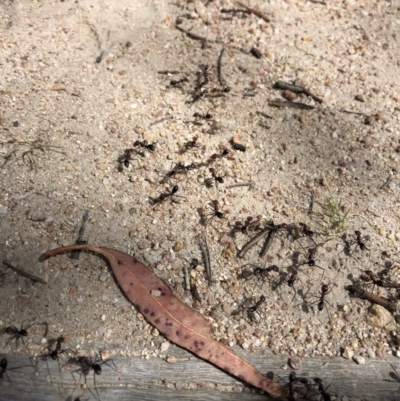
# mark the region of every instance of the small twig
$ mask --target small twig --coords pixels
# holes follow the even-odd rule
[[[328,4],[324,1],[316,0],[306,0],[316,4],[326,5]]]
[[[191,39],[200,41],[202,43],[202,47],[204,48],[206,43],[210,43],[215,42],[210,40],[209,40],[204,37],[201,36],[191,32],[184,29],[178,25],[175,25],[175,28],[184,33]]]
[[[4,264],[9,267],[22,276],[26,277],[35,282],[39,282],[43,284],[47,284],[47,282],[39,277],[36,276],[29,273],[24,270],[17,267],[12,263],[10,261],[4,260],[3,259],[3,264]]]
[[[183,267],[185,282],[185,289],[189,291],[190,289],[190,282],[188,269],[186,265]]]
[[[368,115],[364,113],[345,109],[341,109],[340,111],[345,113],[350,114],[360,115],[366,117],[368,117]]]
[[[249,250],[261,240],[271,229],[269,226],[262,230],[246,243],[243,247],[238,253],[238,257],[241,258],[243,258],[248,251]]]
[[[308,110],[314,109],[316,107],[302,103],[297,102],[285,101],[270,101],[267,103],[271,106],[280,107],[286,107],[299,109]]]
[[[209,285],[211,285],[212,279],[212,273],[211,258],[206,238],[204,235],[204,243],[199,237],[199,243],[203,257],[207,275]]]
[[[273,117],[263,112],[257,111],[256,110],[256,114],[257,114],[269,119],[273,119]]]
[[[86,244],[88,242],[83,240],[83,237],[89,215],[89,211],[87,210],[83,213],[82,222],[78,232],[78,236],[75,242],[78,245]],[[80,256],[80,251],[72,251],[70,258],[73,259],[78,260]]]
[[[302,93],[303,93],[311,97],[315,100],[321,103],[324,101],[319,97],[313,94],[306,88],[302,86],[290,84],[282,81],[277,81],[272,87],[276,89],[289,90],[292,92],[301,94]]]
[[[218,79],[219,83],[221,87],[225,87],[226,86],[226,82],[222,74],[222,57],[224,53],[225,49],[223,48],[220,53],[218,59],[217,69]]]
[[[365,299],[373,303],[375,303],[385,308],[389,311],[392,312],[396,312],[398,309],[397,304],[393,302],[391,302],[379,296],[364,290],[360,287],[356,285],[349,285],[344,287],[345,290],[351,292],[352,296],[357,297],[361,299]]]
[[[240,1],[236,1],[236,4],[246,9],[246,11],[262,19],[266,22],[268,23],[270,22],[270,18],[259,11],[249,7]]]
[[[227,186],[225,187],[228,189],[232,188],[239,187],[247,186],[251,188],[253,187],[255,183],[253,182],[245,182],[241,183],[238,183]]]

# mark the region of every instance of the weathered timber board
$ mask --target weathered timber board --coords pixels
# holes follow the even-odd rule
[[[78,396],[82,400],[96,399],[100,396],[101,400],[131,400],[138,399],[146,401],[159,400],[211,400],[256,401],[269,399],[263,395],[251,393],[249,388],[210,364],[175,346],[171,346],[165,354],[176,357],[177,363],[171,364],[160,358],[145,360],[135,357],[117,357],[113,359],[119,372],[106,365],[102,365],[102,374],[96,377],[95,389],[92,370],[87,377],[87,388],[84,392],[81,387],[85,380],[79,373],[63,370],[61,376],[58,361],[39,361],[37,371],[32,365],[27,356],[21,355],[6,355],[8,362],[8,375],[11,382],[4,376],[0,390],[0,400],[43,401],[67,400],[72,401]],[[384,359],[366,359],[366,365],[359,365],[341,358],[319,358],[305,358],[297,375],[312,377],[320,377],[329,388],[329,394],[372,400],[400,400],[400,382],[396,381],[393,366],[400,372],[400,362],[397,358],[391,357]],[[235,347],[235,351],[265,373],[272,371],[275,375],[275,380],[287,379],[290,369],[281,369],[286,365],[287,359],[283,357],[274,357],[269,352],[247,353]]]

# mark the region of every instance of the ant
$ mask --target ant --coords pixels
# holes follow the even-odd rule
[[[124,164],[125,167],[128,168],[132,157],[132,153],[134,152],[134,149],[130,149],[125,149],[124,154],[119,157],[117,161],[121,164]]]
[[[354,231],[355,236],[355,240],[351,243],[350,242],[350,246],[354,244],[356,244],[356,248],[359,247],[361,251],[368,250],[366,251],[370,251],[365,244],[365,241],[371,240],[369,235],[363,236],[359,230],[355,230],[357,231]]]
[[[178,80],[171,80],[170,82],[170,86],[175,87],[181,87],[183,83],[189,82],[189,79],[186,77],[185,77]]]
[[[318,390],[321,394],[323,399],[323,401],[331,401],[331,396],[327,393],[325,388],[322,383],[322,379],[318,378],[313,378],[314,382],[318,385]],[[330,386],[329,384],[328,387]]]
[[[318,306],[317,307],[320,312],[325,308],[326,309],[329,316],[329,319],[331,319],[330,314],[328,309],[325,305],[325,302],[329,303],[325,299],[325,297],[332,291],[332,287],[329,291],[329,285],[327,284],[322,284],[321,289],[320,295],[315,297],[319,298],[318,304]]]
[[[185,153],[184,152],[195,148],[200,149],[203,147],[197,143],[198,141],[198,137],[196,136],[194,137],[193,137],[191,141],[188,141],[184,143],[183,148],[181,153]]]
[[[254,318],[254,314],[259,308],[266,300],[265,296],[263,295],[261,295],[259,299],[254,306],[247,308],[248,315],[250,319],[252,319]]]
[[[304,223],[300,222],[299,225],[300,225],[302,229],[301,230],[303,235],[309,238],[315,243],[314,239],[312,238],[315,233],[311,230],[309,226]]]
[[[273,221],[271,220],[267,222],[267,226],[269,230],[268,234],[265,240],[262,248],[260,252],[260,257],[262,257],[266,255],[269,249],[276,234],[279,230],[287,230],[288,228],[287,224],[283,223],[278,225],[275,225]]]
[[[140,147],[145,149],[151,152],[155,151],[156,147],[156,143],[148,143],[147,140],[142,141],[138,140],[136,140],[133,145],[133,147]]]
[[[95,380],[96,375],[100,375],[102,371],[101,365],[105,364],[110,367],[112,367],[107,362],[112,362],[115,368],[114,370],[118,372],[115,364],[112,359],[107,359],[103,361],[100,359],[94,359],[90,357],[84,356],[80,356],[73,362],[81,368],[79,370],[82,377],[82,374],[85,378],[85,386],[86,384],[86,380],[87,376],[92,369],[94,373],[93,377],[94,379],[94,384],[98,398],[100,398],[96,385],[96,378]]]
[[[249,231],[252,230],[256,231],[260,228],[260,224],[261,224],[260,220],[260,216],[258,216],[255,220],[252,216],[248,216],[243,224],[239,221],[235,222],[235,226],[233,228],[233,233],[239,231],[243,234],[245,234],[249,235]]]
[[[298,267],[299,267],[303,265],[307,265],[311,267],[317,267],[323,270],[324,270],[322,267],[317,265],[316,262],[315,256],[316,254],[317,248],[312,248],[308,249],[308,255],[306,260],[302,263],[297,266]]]
[[[175,194],[179,189],[178,185],[174,185],[171,189],[169,193],[163,193],[159,195],[160,196],[155,199],[153,199],[153,206],[164,201],[169,198],[173,199],[171,198],[174,196],[183,197]]]
[[[211,203],[210,208],[212,209],[212,213],[209,214],[205,217],[212,216],[207,220],[206,225],[216,217],[220,219],[227,219],[223,216],[225,215],[220,211],[219,204],[217,200],[212,200]]]
[[[65,339],[65,338],[61,336],[56,339],[55,345],[55,349],[48,354],[46,355],[42,355],[42,357],[48,357],[48,355],[51,359],[55,360],[59,358],[59,354],[60,354],[65,352],[69,350],[65,349],[61,350],[62,343],[64,343]]]
[[[193,115],[194,118],[196,119],[211,120],[213,117],[213,115],[208,112],[205,114],[200,114],[202,113],[195,112]]]
[[[21,327],[19,330],[18,328],[14,326],[9,326],[7,327],[2,331],[6,334],[10,335],[9,339],[7,340],[6,345],[8,345],[12,340],[16,340],[17,343],[20,338],[24,344],[25,345],[23,338],[28,336],[28,331],[26,331],[36,323],[33,323],[26,328],[24,329],[21,323]]]
[[[215,169],[213,168],[209,168],[209,172],[211,173],[212,177],[206,179],[205,182],[206,186],[210,189],[213,185],[214,180],[216,184],[219,183],[224,183],[224,180],[222,176],[218,176]]]
[[[7,370],[8,361],[7,360],[5,357],[3,357],[0,362],[0,384],[2,384],[4,379],[4,377],[5,375],[10,383],[11,383],[11,381],[6,370]]]
[[[203,86],[207,85],[209,81],[209,66],[207,65],[201,65],[200,68],[201,71],[198,71],[197,74],[197,84],[195,88],[195,92],[196,91],[200,90]]]
[[[230,150],[229,149],[225,149],[220,153],[222,154],[215,154],[211,155],[208,161],[208,163],[210,163],[216,161],[218,159],[225,157],[229,154]]]

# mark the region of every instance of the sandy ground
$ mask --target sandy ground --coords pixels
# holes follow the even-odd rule
[[[350,298],[343,286],[355,283],[367,268],[385,280],[400,281],[397,265],[400,236],[398,195],[400,99],[399,69],[400,7],[397,1],[254,1],[248,4],[270,19],[237,11],[245,9],[232,2],[92,1],[1,1],[0,75],[0,261],[8,260],[48,282],[35,284],[2,265],[0,309],[0,327],[48,322],[48,339],[64,335],[72,348],[91,353],[107,348],[112,355],[157,356],[166,349],[165,340],[123,296],[106,264],[95,255],[81,254],[77,260],[65,255],[40,263],[38,257],[49,248],[75,243],[85,210],[89,213],[83,240],[135,254],[172,288],[179,298],[211,319],[216,338],[252,350],[269,347],[274,353],[306,357],[320,355],[373,358],[397,352],[390,342],[388,331],[397,330],[391,316],[376,327],[367,324],[369,303]],[[244,222],[248,216],[261,216],[262,226],[270,219],[276,224],[308,224],[314,236],[298,238],[296,230],[279,232],[266,257],[258,257],[262,241],[241,259],[236,254],[249,239],[242,231],[230,236],[236,221]],[[209,287],[202,262],[195,270],[200,303],[185,289],[184,269],[193,257],[202,260],[198,237],[205,236],[211,252],[213,281]],[[44,326],[31,326],[25,344],[7,343],[8,335],[0,337],[0,352],[41,353],[45,347]],[[269,102],[294,98],[294,93],[272,88],[277,80],[302,86],[323,101],[299,93],[294,101],[314,108],[275,107]],[[280,270],[265,277],[241,278],[244,270],[276,264]],[[171,197],[153,206],[153,201],[176,185],[182,198]],[[317,243],[316,267],[300,266]],[[167,176],[177,163],[202,165]],[[323,310],[317,310],[323,283],[329,286]],[[354,230],[360,230],[367,248],[362,252],[355,241]],[[132,146],[138,140],[156,144],[154,151]],[[262,294],[267,300],[251,315],[245,308],[256,304]],[[215,199],[224,218],[210,218]],[[185,151],[185,144],[196,137],[198,147]],[[293,288],[287,284],[296,269],[299,276]],[[245,146],[244,152],[231,146],[233,139]],[[381,289],[381,296],[396,296],[394,290]],[[123,163],[125,150],[134,148],[130,159]],[[212,179],[210,166],[224,183]],[[231,150],[226,157],[214,157],[225,149]],[[252,186],[228,186],[252,181]],[[329,217],[329,204],[335,213]]]

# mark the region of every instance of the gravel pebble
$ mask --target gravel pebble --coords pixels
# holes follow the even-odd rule
[[[361,356],[354,356],[353,359],[356,363],[360,365],[364,365],[365,363],[365,358]]]
[[[46,217],[46,214],[43,212],[39,212],[33,212],[31,215],[31,220],[34,221],[39,221],[37,222],[45,221]]]

